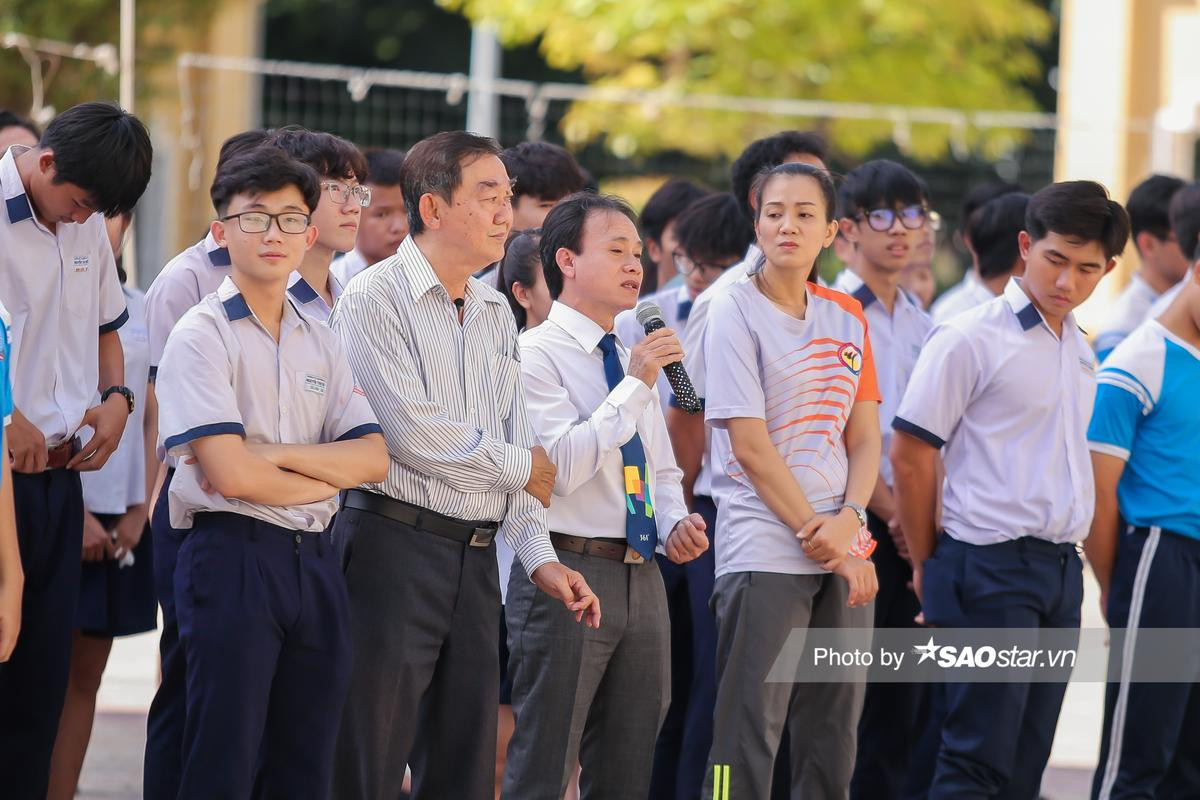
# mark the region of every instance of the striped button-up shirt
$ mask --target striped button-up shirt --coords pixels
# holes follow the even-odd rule
[[[474,278],[467,282],[462,324],[451,297],[412,238],[406,238],[394,256],[367,269],[346,287],[329,322],[342,339],[357,380],[380,419],[392,458],[385,482],[363,487],[461,520],[501,522],[500,530],[531,576],[539,565],[557,560],[548,536],[545,509],[524,490],[533,464],[529,448],[535,443],[526,412],[515,323],[504,297]]]

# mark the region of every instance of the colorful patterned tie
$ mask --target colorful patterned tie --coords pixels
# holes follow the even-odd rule
[[[653,515],[653,507],[645,453],[640,436],[635,432],[631,439],[621,446],[624,469],[624,479],[626,495],[626,542],[645,559],[652,559],[657,541],[657,531]],[[616,387],[626,375],[618,354],[615,335],[610,333],[604,336],[598,345],[602,352],[606,378],[610,390]]]

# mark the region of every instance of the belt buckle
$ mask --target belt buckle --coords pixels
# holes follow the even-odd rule
[[[629,546],[626,546],[623,563],[637,565],[645,562],[645,558],[633,548]]]
[[[481,548],[486,547],[492,542],[495,534],[493,530],[486,528],[476,528],[472,534],[468,544],[472,547],[477,547]]]

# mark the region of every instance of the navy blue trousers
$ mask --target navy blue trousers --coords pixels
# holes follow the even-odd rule
[[[1038,628],[1079,628],[1082,597],[1082,563],[1074,545],[1053,543],[1029,537],[985,546],[966,544],[943,534],[932,557],[925,564],[923,585],[925,620],[940,627],[977,628],[1002,628],[1021,631],[1036,648]],[[1066,686],[1064,682],[950,683],[945,685],[945,714],[934,776],[928,797],[932,800],[981,800],[988,798],[1035,800],[1049,755]]]
[[[716,700],[716,653],[717,631],[715,617],[709,606],[713,589],[715,570],[714,542],[716,509],[711,496],[695,496],[694,510],[706,520],[710,547],[702,556],[684,565],[676,565],[660,555],[658,559],[667,595],[671,626],[672,700],[656,744],[650,794],[651,800],[692,800],[700,797],[712,741],[713,711]]]
[[[199,513],[179,552],[175,578],[176,609],[180,641],[186,659],[187,701],[180,800],[223,798],[325,798],[329,796],[334,745],[348,685],[352,661],[347,590],[329,533],[301,533],[233,513]]]
[[[1186,683],[1137,683],[1126,680],[1107,686],[1101,752],[1093,787],[1093,798],[1157,798],[1171,800],[1200,797],[1200,654],[1196,636],[1192,636],[1170,655],[1191,668],[1192,680]],[[1113,628],[1128,628],[1122,649],[1115,648],[1109,657],[1121,664],[1127,658],[1135,670],[1138,658],[1162,658],[1162,654],[1138,651],[1136,629],[1170,628],[1200,629],[1200,541],[1157,529],[1127,529],[1121,537],[1108,599],[1107,620]]]
[[[151,515],[155,593],[162,610],[163,622],[159,645],[161,680],[149,709],[143,779],[143,797],[147,800],[175,800],[178,794],[182,769],[182,747],[186,710],[186,665],[180,645],[175,601],[174,578],[179,549],[188,531],[173,529],[169,523],[168,496],[174,470],[169,469]]]
[[[884,800],[901,797],[906,786],[911,754],[928,719],[929,688],[926,684],[872,683],[867,686],[862,715],[859,722],[856,762],[849,795],[855,800]],[[875,600],[875,628],[918,628],[914,619],[922,607],[910,585],[913,570],[900,554],[888,530],[887,522],[874,514],[868,514],[869,529],[878,543],[872,557],[880,587]]]
[[[83,500],[79,473],[64,468],[36,474],[12,474],[17,534],[24,575],[21,629],[11,660],[0,666],[0,794],[7,800],[43,800],[49,779],[49,766],[68,681],[72,633],[74,629],[82,561]]]

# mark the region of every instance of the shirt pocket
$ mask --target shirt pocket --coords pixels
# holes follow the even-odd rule
[[[289,398],[281,397],[281,418],[286,424],[290,418],[290,430],[285,429],[281,431],[286,441],[290,440],[299,443],[316,443],[320,442],[329,403],[328,395],[330,390],[328,376],[298,369],[295,373],[293,391],[290,399],[291,407],[288,407]]]
[[[100,290],[96,271],[98,267],[88,255],[81,256],[66,256],[63,268],[63,303],[74,318],[96,319],[98,315]]]
[[[520,366],[517,360],[503,353],[494,353],[491,358],[491,364],[492,386],[497,416],[502,421],[509,419],[520,372]]]

